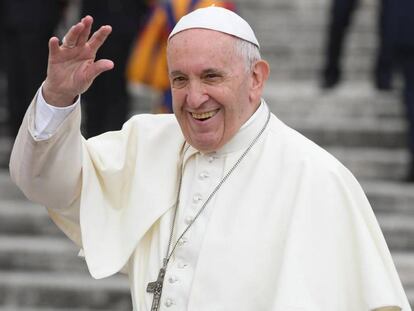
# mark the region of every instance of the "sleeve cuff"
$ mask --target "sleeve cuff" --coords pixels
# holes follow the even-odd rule
[[[53,135],[56,131],[60,125],[66,118],[76,107],[80,102],[80,96],[78,96],[74,104],[66,107],[56,107],[48,104],[45,100],[43,96],[42,91],[43,83],[38,92],[36,102],[35,114],[35,118],[34,135],[37,140],[47,139]]]

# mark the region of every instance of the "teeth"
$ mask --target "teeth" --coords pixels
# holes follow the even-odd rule
[[[213,111],[201,113],[191,113],[193,117],[193,118],[201,120],[199,119],[206,119],[210,118],[216,114],[218,110],[215,110]]]

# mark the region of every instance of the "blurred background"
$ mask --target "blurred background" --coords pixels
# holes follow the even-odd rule
[[[410,302],[414,307],[414,189],[412,160],[413,136],[414,43],[410,42],[414,26],[410,28],[402,21],[414,21],[413,0],[399,0],[400,10],[392,5],[393,0],[234,0],[222,4],[235,10],[251,24],[261,45],[262,56],[270,63],[271,73],[264,96],[272,111],[281,119],[334,154],[351,170],[361,183],[372,205],[389,246]],[[8,160],[16,132],[16,124],[45,76],[48,38],[53,34],[62,35],[72,23],[85,14],[94,15],[97,25],[111,23],[115,31],[98,57],[109,57],[115,60],[119,71],[103,74],[84,98],[84,114],[83,129],[85,136],[92,136],[107,130],[118,129],[124,120],[131,114],[169,112],[170,106],[164,72],[165,37],[175,21],[166,13],[172,7],[177,16],[192,8],[193,1],[51,0],[0,0],[0,310],[132,310],[126,277],[119,275],[98,282],[88,275],[84,261],[77,256],[78,250],[53,225],[42,207],[27,201],[9,179]],[[117,103],[107,107],[102,102]],[[151,70],[142,70],[149,63]]]

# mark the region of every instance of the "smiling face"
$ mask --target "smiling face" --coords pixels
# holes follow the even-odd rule
[[[260,103],[261,86],[258,90],[254,72],[247,72],[245,60],[236,51],[235,47],[236,39],[229,35],[215,31],[203,29],[189,29],[176,34],[170,39],[167,51],[167,56],[173,101],[173,109],[187,142],[197,149],[203,152],[209,152],[217,150],[229,141],[255,111]]]

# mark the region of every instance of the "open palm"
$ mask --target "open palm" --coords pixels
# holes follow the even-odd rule
[[[49,42],[49,56],[47,73],[47,77],[43,86],[43,95],[45,99],[49,104],[57,106],[67,106],[72,104],[77,95],[81,94],[87,90],[98,75],[105,71],[112,69],[114,65],[111,60],[103,59],[95,61],[97,51],[104,42],[112,30],[110,26],[103,26],[98,30],[89,38],[93,21],[92,16],[86,16],[77,24],[71,27],[71,28],[64,37],[62,45],[59,45],[59,39],[55,37],[51,38]]]

